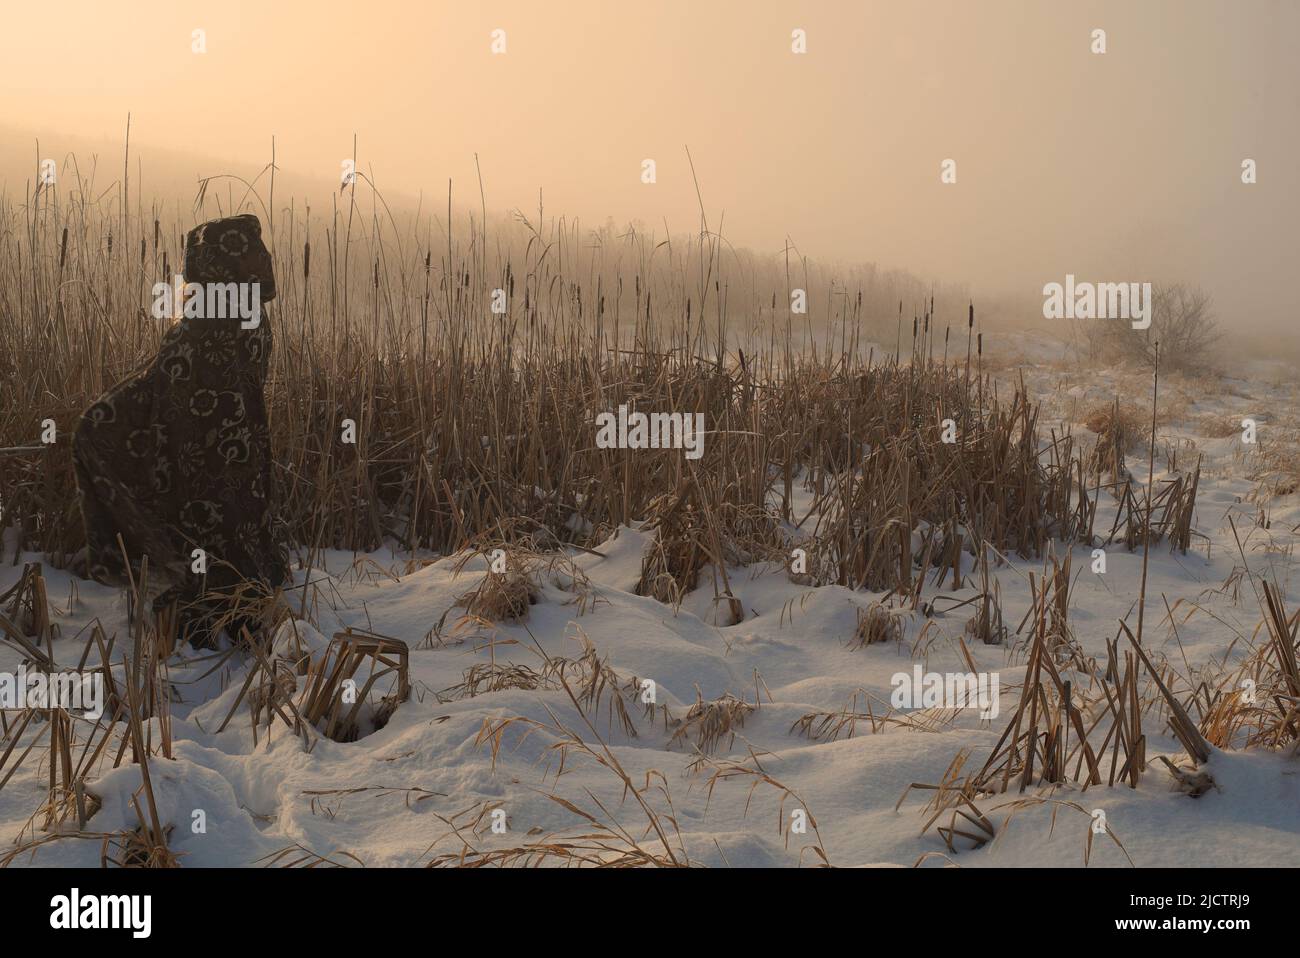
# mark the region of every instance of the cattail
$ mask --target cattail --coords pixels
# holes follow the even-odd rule
[[[968,329],[973,328],[974,316],[973,301],[969,304],[968,311]]]
[[[59,261],[59,268],[62,270],[66,261],[66,254],[69,234],[68,227],[64,226],[62,231]]]
[[[311,252],[310,241],[304,242],[303,261],[303,272],[304,280],[308,279],[310,274],[310,266]]]

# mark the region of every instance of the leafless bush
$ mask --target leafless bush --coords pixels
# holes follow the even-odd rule
[[[1210,371],[1214,365],[1212,349],[1221,338],[1210,295],[1199,287],[1180,283],[1152,288],[1151,323],[1148,329],[1133,329],[1131,321],[1115,319],[1092,321],[1086,330],[1092,355],[1101,360],[1131,362],[1148,367],[1154,364],[1158,342],[1161,369],[1194,374]]]

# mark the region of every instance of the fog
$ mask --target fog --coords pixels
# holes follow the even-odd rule
[[[189,2],[76,0],[55,6],[9,5],[0,37],[0,182],[11,199],[32,187],[39,158],[99,153],[101,187],[120,177],[127,113],[131,114],[132,191],[191,191],[198,175],[261,169],[276,150],[277,190],[336,193],[343,158],[352,156],[390,201],[446,207],[449,179],[457,202],[494,211],[545,208],[595,226],[636,221],[676,232],[698,229],[702,200],[710,227],[734,244],[770,254],[793,242],[801,253],[826,261],[869,262],[968,287],[974,296],[1024,302],[1026,321],[1043,327],[1041,287],[1071,275],[1098,282],[1189,281],[1211,292],[1226,330],[1236,339],[1296,345],[1293,275],[1300,204],[1294,164],[1300,148],[1300,5],[1290,2],[941,3],[787,2],[506,2],[475,4]],[[1256,161],[1258,182],[1242,184],[1242,161]],[[956,162],[956,183],[941,183],[941,162]],[[795,29],[805,31],[807,53],[791,52]],[[1094,29],[1105,30],[1106,53],[1092,53]],[[642,182],[645,159],[656,161],[656,183]],[[504,30],[505,53],[492,53],[493,30]],[[193,31],[202,29],[207,52],[193,52]]]

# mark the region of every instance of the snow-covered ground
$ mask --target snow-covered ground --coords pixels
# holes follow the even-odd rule
[[[591,553],[574,553],[573,566],[539,571],[540,594],[522,623],[469,623],[455,603],[485,575],[486,557],[432,557],[330,553],[312,573],[315,623],[296,622],[300,637],[319,653],[333,634],[351,625],[408,642],[412,694],[381,730],[346,745],[312,734],[310,748],[278,720],[253,732],[245,705],[219,734],[247,673],[248,661],[237,654],[211,675],[212,654],[186,649],[172,660],[174,758],[149,765],[159,809],[183,866],[252,865],[294,845],[348,864],[409,867],[462,849],[451,822],[475,848],[486,851],[593,831],[573,807],[620,823],[639,841],[648,819],[611,770],[571,750],[558,779],[557,720],[599,750],[597,733],[639,787],[656,771],[645,796],[666,822],[671,814],[690,860],[712,866],[814,865],[817,834],[831,864],[911,866],[928,853],[925,866],[1080,865],[1096,808],[1124,849],[1102,835],[1091,843],[1091,866],[1300,865],[1300,766],[1293,755],[1216,751],[1208,767],[1217,786],[1197,799],[1174,789],[1159,755],[1177,756],[1180,744],[1152,713],[1146,718],[1147,769],[1138,788],[1060,786],[1025,792],[1079,805],[1038,804],[1007,815],[1019,792],[982,798],[980,807],[998,827],[996,841],[951,853],[933,827],[923,833],[931,792],[907,790],[912,783],[937,784],[959,751],[972,750],[967,772],[981,765],[1010,719],[1024,678],[1027,629],[1001,646],[966,643],[977,669],[999,676],[999,716],[985,720],[974,710],[925,714],[817,742],[793,727],[807,714],[851,710],[887,716],[896,673],[969,671],[959,639],[972,609],[902,614],[901,640],[851,647],[858,616],[878,595],[795,584],[781,566],[728,570],[745,615],[737,625],[715,626],[709,573],[678,610],[632,592],[650,534],[626,527]],[[1265,364],[1234,380],[1167,386],[1172,418],[1159,428],[1160,445],[1178,446],[1180,462],[1204,455],[1193,548],[1178,556],[1163,544],[1151,550],[1145,634],[1148,653],[1184,677],[1213,678],[1248,652],[1261,616],[1250,586],[1218,591],[1242,563],[1228,521],[1234,518],[1252,569],[1277,581],[1293,608],[1300,496],[1257,497],[1260,449],[1296,424],[1294,374]],[[545,657],[579,659],[588,641],[622,680],[653,680],[656,702],[680,721],[699,694],[708,701],[729,693],[757,707],[704,761],[660,714],[646,718],[635,694],[624,695],[636,735],[613,723],[603,703],[588,727],[561,688],[509,689],[470,696],[453,691],[476,663],[511,663],[542,671]],[[1105,575],[1091,573],[1091,549],[1076,548],[1070,625],[1082,650],[1098,659],[1137,600],[1142,554],[1109,547]],[[1026,384],[1044,400],[1043,430],[1068,422],[1081,437],[1086,410],[1116,397],[1146,409],[1150,385],[1134,373],[1064,367],[1047,349],[1023,367]],[[89,623],[126,635],[124,593],[46,568],[60,663],[80,653]],[[31,815],[45,798],[49,772],[42,758],[32,757],[0,789],[0,840],[32,839]],[[106,833],[139,824],[128,799],[141,783],[139,767],[109,764],[91,788],[104,803],[87,827]],[[1040,573],[1041,561],[1014,558],[997,571],[1006,623],[1012,631],[1031,606],[1029,572]],[[14,863],[98,865],[100,842],[71,839],[47,842]],[[1200,432],[1205,423],[1250,416],[1259,422],[1260,445]],[[518,723],[502,732],[495,756],[483,729],[519,715],[541,723],[527,735]],[[746,774],[710,780],[730,763],[760,769],[790,792]],[[970,598],[975,588],[950,593],[927,583],[924,598]],[[1133,475],[1146,479],[1145,451],[1136,449],[1127,460]],[[0,592],[15,581],[22,565],[0,567]],[[2,648],[0,671],[17,669],[18,653]],[[804,811],[817,828],[790,829]],[[207,830],[194,831],[195,810],[202,810]],[[1164,452],[1157,455],[1157,481],[1167,467]],[[1164,608],[1175,607],[1176,636]]]

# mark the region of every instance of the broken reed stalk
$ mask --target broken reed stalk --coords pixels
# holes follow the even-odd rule
[[[393,676],[395,687],[370,709],[369,722],[376,728],[382,728],[398,705],[410,696],[409,651],[405,642],[385,636],[350,630],[335,634],[324,656],[312,664],[298,709],[304,721],[316,727],[329,738],[342,742],[354,741],[362,732],[360,721],[363,707],[369,705],[369,695],[378,682],[387,676]],[[358,686],[355,677],[366,662],[371,666],[363,685]]]
[[[1084,726],[1084,710],[1074,704],[1074,682],[1063,679],[1052,657],[1050,577],[1041,579],[1034,608],[1035,624],[1027,667],[1025,685],[1015,711],[982,769],[970,781],[976,791],[1006,792],[1017,779],[1019,791],[1040,783],[1076,782],[1086,788],[1103,783],[1102,758],[1110,747],[1109,784],[1125,779],[1135,789],[1145,766],[1145,737],[1142,732],[1142,709],[1137,688],[1137,671],[1130,662],[1121,674],[1112,644],[1107,669],[1099,676],[1092,676],[1101,697],[1093,696],[1096,715],[1089,726]],[[1099,748],[1094,746],[1092,735],[1107,716],[1112,720]]]
[[[1261,625],[1266,631],[1269,642],[1256,649],[1235,671],[1225,672],[1213,694],[1207,691],[1199,730],[1209,744],[1221,748],[1252,748],[1281,749],[1289,746],[1293,754],[1300,746],[1300,668],[1298,664],[1297,633],[1300,628],[1300,611],[1287,615],[1280,589],[1274,582],[1263,580],[1257,588],[1262,617]]]
[[[1212,751],[1191,719],[1163,681],[1144,651],[1138,639],[1122,620],[1120,626],[1138,654],[1152,679],[1156,684],[1170,712],[1170,726],[1180,743],[1191,758],[1199,764],[1206,764]]]
[[[1148,481],[1146,491],[1146,506],[1144,513],[1143,557],[1139,598],[1136,641],[1140,646],[1143,634],[1145,604],[1151,534],[1151,504],[1154,480],[1154,470],[1157,412],[1159,369],[1159,340],[1154,345],[1152,407],[1148,470]]]

